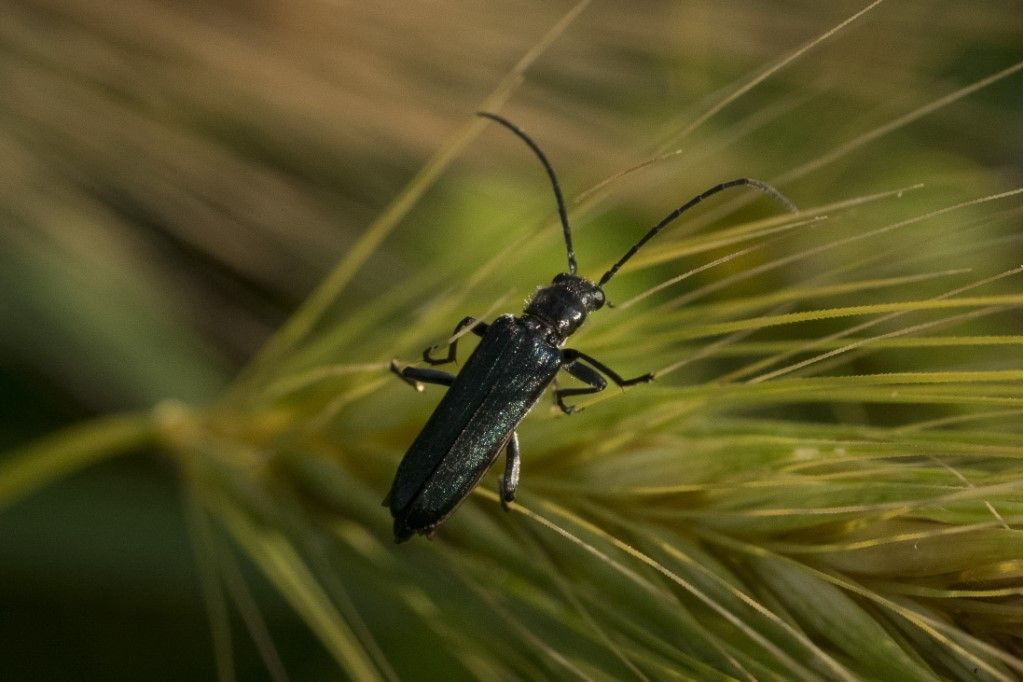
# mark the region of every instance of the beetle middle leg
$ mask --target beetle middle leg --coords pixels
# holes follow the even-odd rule
[[[506,459],[505,470],[499,485],[499,490],[502,507],[507,511],[509,503],[513,502],[518,485],[520,472],[520,455],[518,435],[514,430],[506,445]]]
[[[448,351],[447,355],[441,358],[435,358],[431,355],[431,351],[437,346],[430,346],[425,349],[422,356],[425,362],[432,365],[437,365],[450,363],[455,361],[458,341],[458,338],[454,338],[448,345]],[[454,336],[467,327],[472,326],[472,332],[483,338],[487,330],[489,325],[471,316],[467,316],[457,324],[452,334]]]
[[[448,372],[426,368],[407,367],[400,369],[396,361],[392,360],[389,366],[390,371],[418,391],[422,391],[425,383],[450,386],[456,377]]]
[[[613,370],[594,358],[574,349],[566,349],[562,351],[563,367],[568,373],[587,384],[587,387],[573,388],[559,388],[555,390],[555,399],[558,406],[565,414],[571,414],[579,409],[574,405],[567,405],[564,401],[564,397],[597,393],[604,390],[607,384],[602,374],[608,377],[620,388],[654,380],[654,375],[649,373],[632,378],[626,380]]]

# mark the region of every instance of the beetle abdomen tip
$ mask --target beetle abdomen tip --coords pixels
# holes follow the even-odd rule
[[[399,544],[404,542],[411,538],[415,531],[407,525],[402,519],[395,519],[394,526],[394,536],[396,544]]]

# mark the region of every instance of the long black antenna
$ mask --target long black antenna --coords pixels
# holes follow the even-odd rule
[[[602,287],[613,277],[623,264],[636,254],[643,245],[685,212],[709,197],[731,187],[740,186],[748,186],[763,192],[783,205],[791,212],[798,212],[797,207],[786,197],[766,183],[755,179],[745,178],[741,178],[721,183],[696,196],[672,212],[650,230],[617,262],[601,277],[598,286]]]
[[[562,193],[554,170],[547,158],[536,143],[520,128],[501,116],[487,112],[476,112],[479,116],[493,120],[510,130],[527,144],[538,157],[546,170],[553,186],[563,230],[567,253],[569,274],[576,274],[577,266],[567,214]]]

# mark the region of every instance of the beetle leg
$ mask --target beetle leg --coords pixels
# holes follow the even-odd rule
[[[457,337],[448,344],[448,352],[446,356],[442,358],[434,358],[430,353],[436,346],[427,347],[423,352],[423,360],[427,363],[432,365],[447,364],[455,361],[458,341]],[[457,336],[461,330],[472,325],[472,332],[483,338],[487,330],[489,325],[471,316],[467,316],[457,324],[451,336]]]
[[[590,394],[600,392],[606,388],[607,383],[598,371],[585,365],[577,363],[574,358],[561,367],[573,376],[590,385],[586,387],[566,388],[557,388],[554,392],[556,405],[566,414],[573,414],[578,408],[574,405],[567,405],[564,401],[565,397]]]
[[[506,462],[504,474],[500,482],[499,490],[502,507],[507,511],[509,503],[514,501],[520,474],[520,454],[518,436],[514,430],[506,445]]]
[[[652,372],[647,374],[628,379],[624,379],[616,372],[592,357],[574,349],[566,349],[562,351],[563,367],[567,372],[590,385],[585,388],[556,389],[555,393],[557,404],[566,414],[570,414],[577,410],[576,406],[565,405],[563,397],[575,395],[582,395],[600,392],[606,387],[606,382],[601,374],[608,376],[618,387],[624,387],[651,381],[655,378]],[[582,362],[589,363],[585,366]]]
[[[616,372],[604,364],[592,357],[576,349],[565,349],[563,352],[563,361],[571,361],[581,360],[591,365],[602,373],[610,378],[619,388],[649,382],[655,379],[654,373],[649,373],[628,379],[624,379]]]
[[[406,367],[400,370],[396,361],[392,360],[389,366],[390,370],[406,383],[418,391],[423,391],[424,387],[423,383],[437,384],[445,386],[450,386],[455,378],[452,374],[438,370],[426,368]]]

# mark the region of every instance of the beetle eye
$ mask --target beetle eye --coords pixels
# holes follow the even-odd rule
[[[559,273],[553,278],[552,282],[555,283],[559,283],[563,281],[568,277],[565,273]]]

